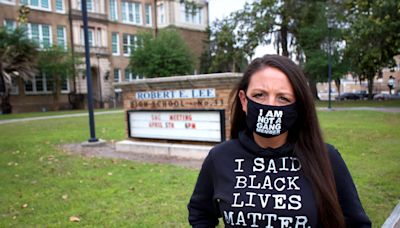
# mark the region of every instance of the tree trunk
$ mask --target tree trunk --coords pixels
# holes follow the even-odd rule
[[[3,114],[11,114],[12,112],[12,107],[10,103],[10,90],[9,86],[6,81],[4,77],[2,68],[2,64],[0,62],[0,86],[2,87],[1,90],[1,109]]]
[[[309,84],[310,89],[314,99],[316,100],[320,100],[319,95],[318,97],[317,82],[315,80],[308,76],[307,76]]]
[[[10,103],[10,95],[7,91],[2,97],[1,110],[2,108],[2,114],[11,114],[12,112],[12,107]]]
[[[372,100],[373,98],[373,83],[375,75],[376,74],[369,74],[368,77],[368,100]]]
[[[341,90],[340,91],[341,82],[340,84],[340,79],[335,79],[334,81],[338,92],[338,96],[340,96]]]
[[[286,1],[284,1],[283,10],[281,13],[282,20],[280,33],[281,37],[282,55],[287,57],[289,56],[288,45],[288,19],[286,13],[287,15],[287,8],[290,7]]]
[[[59,102],[60,88],[61,88],[60,84],[60,80],[58,76],[54,77],[55,82],[54,85],[53,102],[53,111],[59,111],[60,107]]]

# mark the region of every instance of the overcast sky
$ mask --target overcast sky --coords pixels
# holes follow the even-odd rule
[[[251,3],[254,0],[209,0],[209,16],[210,24],[216,19],[221,19],[224,17],[229,16],[230,13],[238,10],[243,8],[244,4],[247,2]],[[267,46],[259,47],[258,47],[255,52],[255,56],[253,57],[259,57],[265,54],[276,54],[276,52],[272,45]]]

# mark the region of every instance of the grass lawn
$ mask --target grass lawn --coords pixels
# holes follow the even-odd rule
[[[120,160],[81,157],[67,154],[57,149],[56,144],[85,141],[88,137],[87,117],[44,120],[0,125],[0,227],[43,226],[72,226],[76,224],[68,220],[72,215],[80,218],[79,224],[85,226],[109,226],[168,227],[188,227],[186,205],[191,194],[198,174],[197,170],[166,165],[149,164]],[[400,150],[400,114],[360,111],[342,111],[338,112],[318,112],[327,141],[334,144],[340,151],[348,166],[356,183],[363,205],[376,227],[383,223],[400,198]],[[124,139],[124,114],[96,115],[96,132],[99,137],[108,140]]]

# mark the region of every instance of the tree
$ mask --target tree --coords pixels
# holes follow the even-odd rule
[[[205,60],[208,61],[209,66],[204,73],[236,72],[243,72],[248,63],[247,57],[251,56],[253,52],[252,49],[250,53],[246,53],[246,49],[244,48],[240,39],[237,34],[235,21],[229,18],[225,18],[221,20],[216,20],[209,29],[209,40],[205,44],[205,50],[201,60],[204,65]]]
[[[334,79],[341,76],[345,71],[343,59],[343,52],[341,42],[342,38],[340,28],[328,29],[327,24],[327,11],[333,11],[333,20],[336,21],[337,9],[333,7],[327,8],[327,1],[297,0],[283,0],[279,1],[271,0],[265,0],[261,1],[256,1],[250,4],[246,4],[243,10],[241,10],[234,14],[234,19],[237,25],[236,30],[238,30],[242,42],[247,43],[244,47],[254,48],[258,45],[269,44],[273,41],[278,53],[296,59],[302,67],[308,79],[314,95],[317,98],[316,82],[326,81],[328,74],[328,55],[330,50],[332,55],[332,66]],[[331,50],[328,49],[330,43],[331,45]]]
[[[30,80],[37,74],[36,63],[38,53],[36,44],[27,38],[25,34],[25,30],[21,28],[17,28],[11,31],[4,28],[0,28],[0,91],[2,99],[2,113],[7,114],[12,112],[12,107],[10,103],[10,91],[12,79],[18,77],[26,80]]]
[[[61,89],[61,82],[69,78],[73,77],[75,69],[75,64],[81,63],[80,58],[74,58],[73,54],[69,51],[61,47],[55,46],[46,49],[40,50],[39,54],[38,63],[38,68],[40,72],[45,74],[47,78],[51,79],[54,83],[53,94],[53,106],[55,112],[59,109],[59,97]]]
[[[339,91],[340,87],[340,78],[348,71],[346,62],[344,58],[343,35],[341,26],[338,22],[337,15],[340,7],[331,3],[322,2],[298,1],[296,13],[292,17],[296,23],[293,30],[295,37],[296,54],[305,73],[309,81],[310,87],[315,97],[318,98],[316,83],[327,81],[328,75],[328,60],[330,54],[332,70],[332,78],[336,83]]]
[[[352,73],[361,80],[367,79],[368,85],[369,99],[372,99],[373,89],[373,81],[375,76],[385,67],[391,67],[394,63],[394,56],[400,54],[400,34],[397,32],[400,31],[400,4],[395,0],[379,0],[375,1],[363,0],[358,0],[354,1],[348,1],[346,7],[348,29],[346,37],[346,56],[350,61]]]
[[[296,6],[299,2],[295,0],[283,0],[279,1],[273,0],[258,0],[250,4],[246,3],[243,10],[237,11],[233,16],[238,25],[237,28],[240,36],[245,43],[247,43],[248,48],[254,49],[257,45],[268,45],[273,41],[278,53],[286,56],[290,56],[289,48],[294,45],[294,38],[293,34],[295,27],[293,27],[294,22],[293,17],[296,13]]]
[[[184,75],[193,73],[194,66],[193,57],[184,41],[175,29],[171,29],[160,30],[156,38],[149,33],[141,33],[139,36],[137,47],[132,47],[132,53],[130,57],[130,67],[132,72],[138,75],[151,78],[152,77],[162,77],[176,75]]]

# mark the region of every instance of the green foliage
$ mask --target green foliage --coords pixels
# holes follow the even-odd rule
[[[13,30],[9,30],[4,27],[0,29],[0,84],[1,106],[2,113],[6,113],[8,114],[12,112],[12,107],[10,103],[10,90],[12,83],[12,77],[19,77],[25,80],[30,80],[36,75],[36,64],[37,48],[36,44],[27,38],[25,29],[19,28]]]
[[[210,29],[209,54],[211,58],[211,64],[208,70],[209,73],[220,72],[243,72],[246,66],[248,65],[246,57],[250,53],[245,53],[245,50],[240,45],[240,37],[236,34],[234,21],[227,18],[215,21]]]
[[[6,90],[7,92],[11,85],[11,77],[20,77],[25,80],[29,80],[33,78],[37,72],[36,67],[37,57],[38,53],[36,44],[27,37],[24,29],[20,28],[13,30],[9,30],[4,27],[0,28],[0,75],[6,83]]]
[[[367,79],[369,83],[369,94],[372,94],[373,88],[373,80],[376,74],[384,67],[392,66],[394,63],[393,56],[400,54],[400,36],[398,32],[400,29],[400,5],[398,1],[394,0],[379,0],[375,1],[359,0],[354,1],[348,1],[346,7],[348,13],[347,18],[347,22],[349,25],[346,36],[346,53],[351,65],[351,71],[361,79]]]
[[[193,58],[186,44],[177,31],[170,29],[160,30],[160,31],[155,39],[150,33],[141,33],[139,36],[139,42],[137,47],[133,49],[130,58],[130,67],[133,73],[149,78],[154,77],[162,77],[176,75],[184,75],[193,73],[194,65]]]
[[[301,50],[305,58],[301,63],[308,78],[314,82],[322,82],[327,80],[328,74],[328,66],[329,52],[331,55],[332,79],[340,79],[347,71],[347,65],[344,57],[344,50],[342,42],[343,38],[342,31],[337,25],[337,21],[334,14],[339,13],[333,5],[322,2],[316,2],[313,4],[307,4],[305,0],[303,4],[297,5],[299,6],[296,20],[298,24],[296,31],[296,42],[298,46],[298,50]],[[328,23],[332,24],[328,27]]]
[[[75,65],[81,63],[82,61],[71,53],[71,52],[61,47],[55,46],[49,47],[51,48],[44,49],[39,52],[38,64],[38,68],[40,72],[45,73],[51,77],[55,78],[62,79],[69,77],[72,77],[75,70]]]
[[[369,79],[369,94],[372,94],[373,77],[384,67],[393,66],[393,56],[400,54],[400,6],[397,0],[383,0],[373,1],[365,0],[323,1],[301,0],[263,0],[245,4],[244,8],[234,13],[227,18],[215,24],[220,37],[215,42],[215,46],[223,51],[219,58],[212,59],[213,53],[204,59],[210,61],[215,65],[230,63],[238,56],[233,53],[243,52],[247,58],[251,59],[254,49],[259,45],[274,43],[278,53],[295,59],[299,61],[309,79],[311,88],[316,92],[316,82],[326,81],[328,76],[328,54],[331,54],[332,72],[332,79],[338,84],[343,75],[350,72],[361,79]],[[212,29],[210,46],[212,47],[213,30]]]

